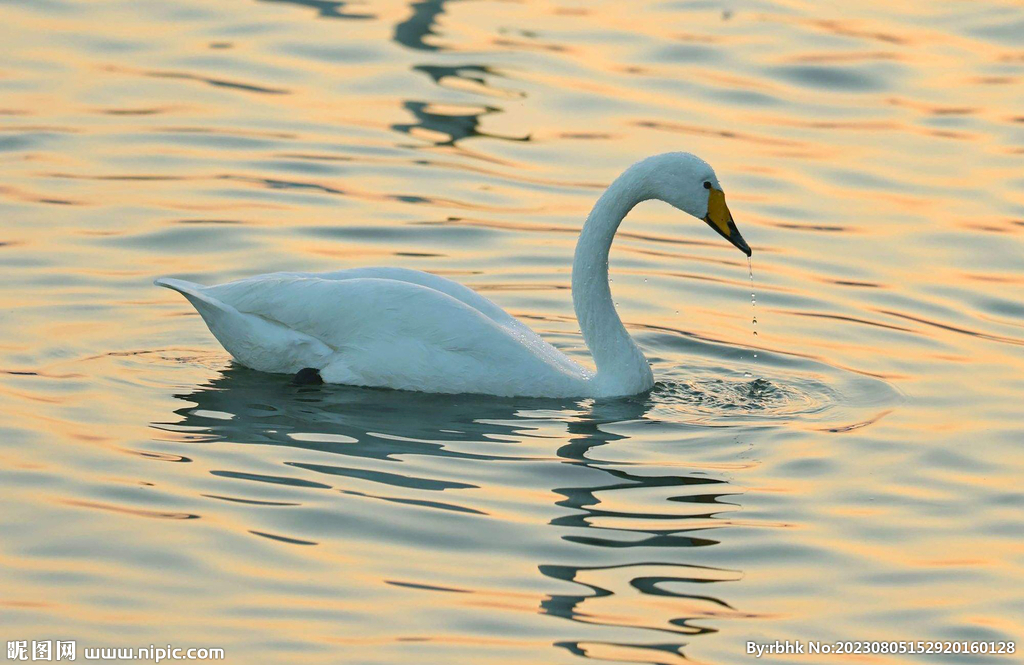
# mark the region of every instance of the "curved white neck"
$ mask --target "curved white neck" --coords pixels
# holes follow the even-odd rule
[[[629,169],[613,182],[599,199],[585,222],[576,247],[572,270],[572,295],[575,312],[584,337],[597,367],[595,381],[599,395],[625,395],[643,392],[653,387],[653,374],[645,357],[624,327],[616,311],[609,287],[608,274],[609,251],[618,226],[629,211],[640,202],[651,198],[645,186],[645,174],[642,163]]]

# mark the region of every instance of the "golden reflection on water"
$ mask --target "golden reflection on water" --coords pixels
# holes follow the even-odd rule
[[[731,3],[233,0],[221,3],[44,1],[2,6],[0,79],[0,264],[0,624],[7,639],[77,639],[82,646],[223,646],[230,662],[720,662],[746,662],[746,640],[1005,640],[1019,637],[1024,322],[1020,158],[1023,13],[1017,3]],[[714,164],[753,255],[759,335],[752,337],[748,269],[737,252],[663,204],[643,204],[625,222],[613,252],[613,291],[625,320],[653,363],[660,384],[649,397],[606,403],[421,396],[342,388],[309,390],[232,366],[188,304],[150,285],[165,273],[212,283],[262,272],[395,264],[448,275],[484,293],[586,362],[569,297],[569,264],[578,227],[602,188],[629,162],[663,150],[690,150]]]

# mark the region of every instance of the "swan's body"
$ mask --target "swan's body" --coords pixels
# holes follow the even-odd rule
[[[429,273],[397,268],[360,268],[330,273],[275,273],[210,287],[165,278],[156,282],[180,292],[192,302],[223,346],[242,364],[264,372],[293,373],[308,367],[318,368],[324,382],[446,393],[479,393],[499,395],[584,396],[593,373],[575,363],[498,306],[463,285]]]
[[[397,268],[359,268],[329,273],[274,273],[209,287],[171,278],[159,278],[155,283],[182,293],[193,304],[224,348],[244,366],[267,372],[294,373],[306,368],[317,369],[324,382],[442,393],[477,393],[508,396],[568,397],[599,397],[638,394],[653,387],[653,375],[643,354],[629,336],[616,313],[608,285],[608,252],[616,229],[629,210],[642,200],[657,197],[703,219],[749,254],[721,197],[720,210],[716,209],[720,187],[708,164],[686,153],[671,153],[650,158],[631,167],[608,188],[589,216],[580,237],[573,262],[572,289],[575,311],[598,370],[594,372],[576,363],[488,299],[455,281],[419,271]]]

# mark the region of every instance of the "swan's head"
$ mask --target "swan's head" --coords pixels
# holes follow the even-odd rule
[[[644,171],[649,196],[670,204],[678,209],[706,222],[709,226],[748,256],[753,253],[739,232],[726,204],[724,192],[711,166],[701,159],[689,153],[673,152],[650,157],[636,165]]]

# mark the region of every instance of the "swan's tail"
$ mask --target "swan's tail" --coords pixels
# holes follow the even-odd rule
[[[206,293],[202,285],[174,278],[161,277],[153,281],[155,285],[165,287],[182,294],[195,308],[204,320],[211,332],[228,352],[244,365],[261,371],[293,373],[305,367],[319,368],[325,365],[325,360],[333,351],[325,344],[305,334],[287,328],[281,324],[257,315],[239,312],[236,308]]]
[[[161,277],[154,280],[154,285],[166,287],[181,292],[187,288],[193,288],[199,286],[197,284],[178,279],[166,277]]]
[[[246,328],[250,327],[246,318],[233,307],[203,293],[204,286],[184,280],[166,277],[162,277],[153,281],[155,285],[171,289],[183,295],[195,308],[202,317],[210,330],[228,351],[234,353],[230,345],[232,338],[244,337],[248,332]]]
[[[209,299],[201,294],[202,286],[198,284],[179,279],[165,277],[161,277],[154,280],[154,285],[160,286],[174,290],[191,299],[193,297],[203,299]]]
[[[213,323],[219,318],[236,316],[240,315],[233,307],[203,293],[203,286],[184,280],[164,277],[154,280],[155,285],[165,287],[175,291],[186,297],[196,309],[213,331]]]

